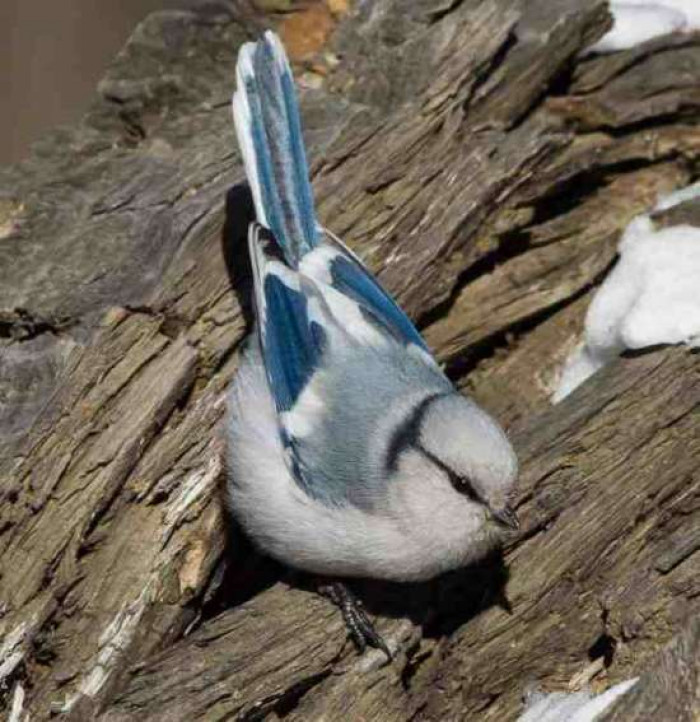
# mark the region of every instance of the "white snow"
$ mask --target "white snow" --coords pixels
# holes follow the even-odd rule
[[[686,17],[691,28],[696,29],[700,27],[700,3],[696,0],[656,0],[656,4],[661,5],[667,8],[676,10],[683,13]]]
[[[607,362],[602,357],[593,355],[584,342],[581,342],[570,355],[564,365],[557,387],[552,395],[552,402],[557,403],[568,395],[576,388],[603,366]]]
[[[668,209],[683,202],[691,200],[700,196],[700,181],[683,188],[679,189],[659,199],[654,209],[655,211],[659,211]],[[700,8],[700,1],[697,6]]]
[[[594,297],[586,315],[583,341],[567,359],[551,401],[557,403],[600,368],[627,349],[640,349],[661,344],[686,344],[693,347],[700,346],[700,228],[686,225],[657,229],[648,214],[634,219],[626,229],[619,245],[619,260]],[[678,203],[700,196],[700,184],[696,184],[661,199],[654,210],[666,209]]]
[[[638,677],[620,683],[600,694],[595,697],[590,691],[584,691],[569,693],[560,692],[548,693],[536,692],[527,696],[525,703],[525,709],[517,722],[592,722],[618,699],[637,683]]]
[[[677,31],[692,31],[700,28],[700,2],[696,0],[652,0],[648,2],[636,2],[632,0],[611,0],[610,8],[613,18],[613,26],[609,32],[587,51],[594,53],[606,53],[629,48],[661,35]]]

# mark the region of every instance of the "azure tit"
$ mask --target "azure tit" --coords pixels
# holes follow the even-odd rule
[[[355,255],[316,219],[292,74],[283,48],[277,36],[268,31],[258,42],[244,44],[239,54],[233,112],[238,141],[255,206],[256,222],[249,224],[248,243],[253,273],[255,328],[230,392],[227,428],[230,508],[245,530],[264,551],[288,565],[327,577],[366,577],[402,581],[424,580],[482,558],[498,543],[503,528],[518,526],[510,504],[517,473],[515,452],[497,422],[470,400],[460,395],[438,366],[412,322]],[[359,645],[383,646],[368,620],[343,585],[328,587]]]

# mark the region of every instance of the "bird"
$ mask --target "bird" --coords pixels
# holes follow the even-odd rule
[[[340,608],[350,633],[362,652],[368,645],[389,651],[344,580],[362,578],[407,582],[424,581],[483,558],[501,542],[504,530],[518,528],[512,501],[519,467],[513,447],[499,423],[472,400],[462,395],[441,369],[414,324],[353,251],[317,220],[293,75],[279,36],[267,30],[258,41],[245,43],[239,51],[232,105],[235,131],[256,213],[247,230],[255,323],[228,394],[226,430],[228,507],[245,532],[262,551],[292,568],[332,581],[322,589]]]

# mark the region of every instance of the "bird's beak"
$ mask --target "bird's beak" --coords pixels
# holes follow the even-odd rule
[[[494,519],[500,524],[514,530],[519,530],[519,521],[513,509],[508,504],[501,509],[491,510],[491,513]]]

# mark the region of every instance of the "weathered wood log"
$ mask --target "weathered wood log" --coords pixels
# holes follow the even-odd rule
[[[324,603],[281,583],[206,625],[137,671],[104,720],[237,718],[283,710],[294,719],[513,719],[520,706],[522,692],[534,682],[565,685],[594,661],[615,680],[642,671],[634,665],[698,608],[700,528],[697,523],[700,441],[696,432],[700,405],[699,362],[692,354],[675,350],[623,361],[585,386],[578,395],[545,414],[516,440],[523,466],[521,516],[525,528],[504,556],[507,573],[503,603],[498,606],[498,584],[467,574],[455,575],[437,603],[426,600],[425,590],[415,590],[421,601],[410,613],[423,624],[415,627],[407,619],[383,620],[382,631],[389,643],[403,650],[396,664],[379,670],[382,654],[374,652],[363,658],[343,654],[339,622]]]
[[[358,250],[417,320],[453,377],[514,429],[523,467],[521,502],[524,530],[499,559],[434,584],[404,589],[367,583],[363,596],[398,653],[394,665],[382,668],[376,655],[357,658],[332,607],[303,588],[302,580],[263,563],[236,533],[223,510],[220,420],[246,322],[221,255],[225,189],[242,177],[227,108],[237,47],[266,20],[240,4],[232,15],[161,12],[141,24],[100,85],[98,98],[81,124],[49,136],[23,165],[2,171],[0,211],[0,407],[2,498],[0,513],[0,672],[8,710],[17,690],[31,719],[196,719],[246,718],[513,719],[528,683],[562,686],[587,667],[605,681],[638,674],[698,609],[698,425],[698,356],[677,349],[619,361],[552,410],[547,399],[565,353],[576,341],[587,297],[613,261],[619,232],[633,216],[696,175],[700,136],[695,68],[700,64],[697,36],[671,37],[611,57],[581,59],[580,50],[603,33],[609,22],[604,1],[467,0],[445,4],[379,1],[345,14],[341,3],[311,6],[298,14],[274,19],[293,48],[292,21],[319,11],[338,26],[322,47],[303,45],[303,110],[322,220]],[[687,710],[697,703],[697,685],[681,691]],[[636,711],[646,688],[644,680],[629,703]]]

